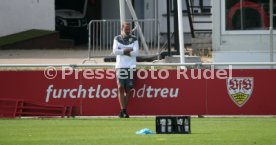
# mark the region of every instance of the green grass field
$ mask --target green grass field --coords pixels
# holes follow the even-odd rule
[[[256,145],[276,145],[276,118],[192,118],[191,123],[192,134],[186,135],[161,135],[157,134],[149,135],[136,135],[135,132],[144,128],[148,128],[155,131],[155,118],[132,118],[128,119],[106,118],[93,118],[89,119],[16,119],[12,120],[8,119],[0,119],[0,145]]]

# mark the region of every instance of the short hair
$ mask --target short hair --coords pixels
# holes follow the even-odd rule
[[[130,22],[123,22],[121,27],[122,29],[127,25],[131,26],[129,25],[131,25]]]

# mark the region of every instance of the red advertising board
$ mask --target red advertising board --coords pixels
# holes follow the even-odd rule
[[[232,70],[232,78],[204,78],[204,72],[197,70],[188,70],[184,76],[179,70],[169,70],[167,77],[156,78],[151,76],[145,78],[141,78],[136,77],[135,82],[135,87],[131,92],[128,109],[129,115],[276,115],[276,97],[274,83],[276,80],[276,70]],[[65,75],[59,70],[54,79],[47,78],[44,71],[1,71],[0,76],[1,88],[0,99],[17,99],[26,100],[53,105],[58,105],[75,106],[78,110],[78,115],[87,116],[117,116],[120,109],[117,96],[117,87],[115,78],[99,78],[102,76],[110,76],[114,75],[114,70],[105,70],[101,72],[103,74],[93,75],[89,73],[88,77],[84,75],[85,69],[76,73],[75,72],[69,75]],[[194,74],[198,77],[200,73],[203,78],[196,78]],[[160,70],[153,73],[158,76]],[[215,70],[216,74],[219,70]]]
[[[213,80],[208,80],[206,87],[207,93],[208,107],[205,114],[220,115],[222,114],[227,115],[276,115],[276,96],[275,89],[276,89],[274,84],[276,80],[276,70],[261,70],[255,69],[257,70],[233,70],[233,80],[237,81],[228,84],[226,80],[221,80],[217,79]],[[239,94],[240,91],[232,92],[230,91],[231,86],[238,89],[243,90],[247,89],[247,93],[241,94],[240,97],[247,97],[247,100],[245,100],[239,104],[233,97],[235,94]]]

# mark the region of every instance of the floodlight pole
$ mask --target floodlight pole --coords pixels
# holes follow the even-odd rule
[[[274,50],[273,46],[274,48],[273,43],[274,43],[273,40],[273,18],[274,14],[273,9],[273,0],[270,0],[270,62],[274,62],[274,52],[273,48]]]
[[[179,42],[180,58],[180,63],[183,64],[185,63],[185,59],[184,44],[184,36],[183,31],[184,33],[183,28],[183,21],[182,6],[182,0],[177,0],[178,6],[178,18],[179,22],[178,20],[179,32]]]
[[[120,21],[122,26],[123,22],[125,22],[126,17],[125,16],[125,0],[119,0],[120,8]]]

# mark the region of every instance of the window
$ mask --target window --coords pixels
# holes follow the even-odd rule
[[[226,7],[225,16],[225,21],[226,29],[227,31],[236,30],[268,30],[270,25],[269,1],[270,0],[225,0],[225,9]],[[276,22],[275,24],[276,17],[274,16],[274,28],[275,30]],[[274,14],[276,10],[275,6],[276,0],[274,0]]]

